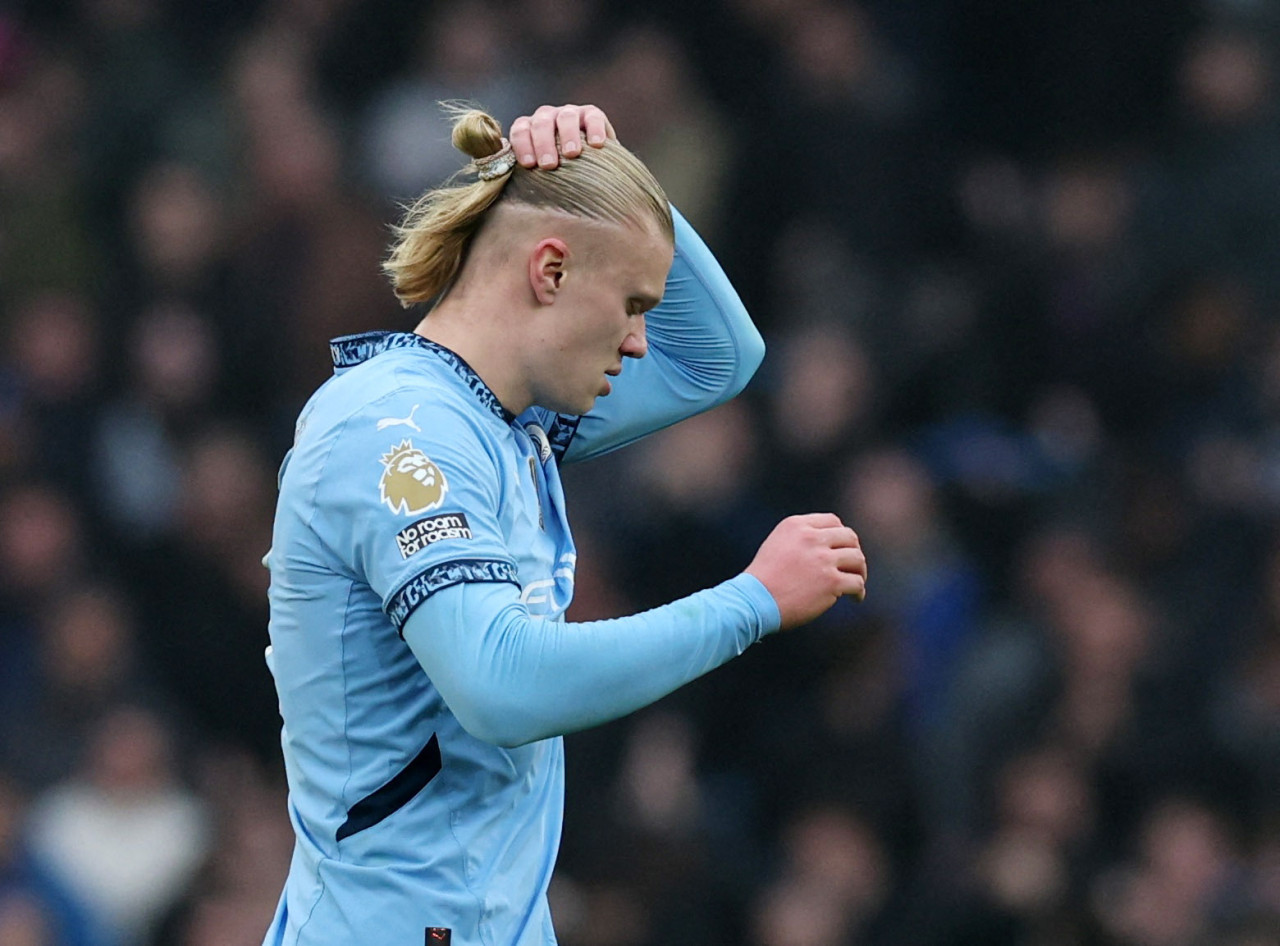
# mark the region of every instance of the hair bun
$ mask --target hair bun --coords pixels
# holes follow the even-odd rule
[[[501,150],[503,146],[501,125],[492,116],[478,109],[459,109],[453,112],[452,145],[473,159],[481,159],[495,154]]]

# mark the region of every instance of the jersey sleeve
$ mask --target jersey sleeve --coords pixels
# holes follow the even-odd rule
[[[599,398],[591,412],[581,416],[557,415],[544,419],[553,449],[564,462],[582,461],[626,445],[637,439],[729,400],[744,388],[764,358],[764,342],[724,271],[690,224],[673,208],[676,235],[675,254],[661,303],[646,315],[649,350],[645,358],[627,361],[609,396]]]
[[[412,615],[403,628],[404,638],[459,722],[478,739],[510,747],[603,723],[639,709],[738,655],[781,623],[777,607],[766,587],[745,572],[717,586],[641,614],[597,622],[569,623],[530,615],[514,588],[498,585],[459,584],[443,590]]]
[[[422,392],[400,391],[365,408],[346,421],[333,446],[317,494],[317,515],[324,523],[316,528],[352,571],[378,595],[389,618],[399,631],[418,606],[442,589],[463,583],[518,583],[517,567],[503,540],[498,520],[500,466],[482,431],[483,418],[471,418],[460,407],[425,404]],[[395,420],[416,416],[413,430]]]

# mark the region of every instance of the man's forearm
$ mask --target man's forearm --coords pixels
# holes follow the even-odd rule
[[[558,622],[530,616],[512,585],[497,583],[464,583],[437,592],[412,614],[404,627],[404,638],[463,727],[480,739],[505,746],[513,746],[593,726],[640,709],[739,654],[766,633],[778,628],[778,611],[770,595],[754,577],[744,575],[654,610],[623,618],[583,623]]]

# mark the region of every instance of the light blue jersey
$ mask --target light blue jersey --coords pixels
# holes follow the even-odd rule
[[[334,340],[335,375],[306,404],[284,466],[271,553],[271,667],[280,697],[290,816],[298,838],[288,880],[266,944],[544,946],[555,943],[546,895],[561,832],[564,766],[561,734],[630,712],[728,659],[778,625],[776,606],[761,585],[747,575],[643,615],[592,624],[566,624],[576,561],[558,465],[614,448],[736,395],[760,361],[763,346],[719,268],[688,225],[677,217],[677,252],[663,303],[649,314],[650,355],[627,366],[611,394],[581,419],[534,408],[513,417],[460,356],[413,333],[373,333]]]

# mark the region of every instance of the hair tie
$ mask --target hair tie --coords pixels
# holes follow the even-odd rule
[[[512,145],[507,139],[502,138],[503,146],[499,151],[485,157],[472,159],[478,178],[483,181],[491,181],[499,178],[510,172],[517,163]]]

